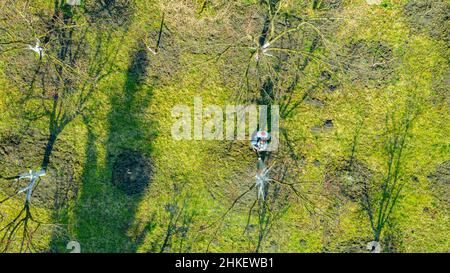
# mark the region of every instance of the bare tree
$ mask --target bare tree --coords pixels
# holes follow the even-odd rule
[[[221,61],[226,65],[231,64],[241,70],[232,70],[235,74],[227,75],[237,92],[236,100],[240,103],[255,103],[263,105],[279,105],[281,122],[296,114],[298,107],[327,81],[332,77],[329,72],[324,72],[315,79],[308,78],[305,72],[311,63],[320,63],[324,70],[331,70],[333,66],[330,57],[324,53],[329,49],[326,37],[328,30],[323,24],[329,14],[319,12],[317,17],[297,13],[299,6],[291,9],[286,0],[262,0],[258,6],[257,13],[253,15],[251,21],[255,18],[262,19],[257,28],[249,28],[252,32],[247,33],[240,31],[241,37],[237,37],[233,43],[225,44],[212,60],[217,62]],[[242,198],[255,190],[264,192],[250,205],[247,222],[244,232],[248,227],[254,215],[257,219],[258,233],[255,243],[255,252],[262,252],[264,240],[268,237],[272,227],[282,216],[295,197],[313,216],[322,213],[314,205],[309,197],[311,190],[305,191],[304,186],[310,182],[304,181],[299,175],[301,168],[301,157],[294,149],[287,129],[281,125],[281,137],[283,142],[278,151],[267,157],[264,163],[267,178],[262,187],[253,183],[240,195],[232,201],[229,207],[217,221],[207,227],[217,226],[213,236],[219,231],[223,218],[232,211]],[[305,1],[298,5],[306,8],[310,3]],[[307,86],[305,82],[315,82],[311,86]],[[269,118],[268,124],[272,123]]]

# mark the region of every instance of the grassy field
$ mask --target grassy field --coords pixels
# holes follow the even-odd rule
[[[62,112],[73,118],[59,133],[50,156],[47,173],[35,188],[31,201],[28,228],[2,229],[12,222],[23,208],[24,193],[0,203],[0,250],[7,252],[69,252],[66,246],[69,241],[78,241],[83,252],[367,252],[366,244],[375,239],[369,216],[360,195],[362,184],[374,189],[372,199],[379,201],[384,182],[389,175],[389,143],[397,129],[401,131],[409,114],[414,116],[399,163],[398,183],[403,185],[379,240],[385,252],[449,252],[449,134],[450,130],[449,99],[448,0],[432,1],[431,8],[418,0],[383,0],[381,5],[369,5],[363,0],[333,1],[273,1],[280,17],[277,27],[289,27],[307,21],[312,28],[283,38],[283,43],[298,50],[287,57],[280,51],[280,64],[274,63],[274,71],[256,66],[249,44],[230,46],[241,40],[260,35],[268,5],[255,0],[227,1],[130,1],[130,7],[87,16],[90,6],[73,8],[55,6],[52,0],[23,3],[5,2],[0,12],[10,23],[0,22],[0,143],[0,201],[27,184],[5,178],[41,168],[52,126],[52,117],[42,109],[51,108],[56,93],[68,89],[58,98]],[[298,77],[298,83],[289,94],[293,101],[299,101],[281,121],[280,149],[271,155],[273,181],[269,186],[269,197],[264,201],[258,200],[255,189],[247,190],[255,183],[256,159],[247,141],[173,140],[170,130],[175,121],[170,112],[177,105],[193,106],[194,97],[201,97],[204,105],[248,104],[257,102],[267,77],[272,79],[276,95],[271,104],[284,104],[283,93],[292,78]],[[59,12],[75,20],[73,39],[90,51],[71,62],[61,57],[58,39],[70,39],[61,34],[54,34],[45,45],[46,54],[41,61],[19,41],[34,43],[34,37],[46,37],[49,24],[40,22]],[[41,75],[63,75],[61,83],[40,81],[30,84],[30,74],[41,64]],[[92,91],[82,108],[72,109],[82,95],[79,90],[92,83]],[[97,69],[106,75],[97,81],[91,75]],[[243,83],[247,68],[250,81],[249,89]],[[159,48],[155,56],[146,47]],[[350,159],[352,172],[343,167]],[[308,62],[301,72],[297,63]],[[31,243],[21,248],[22,238]],[[116,27],[113,23],[119,18],[124,21]],[[29,22],[35,22],[36,28],[30,31]],[[316,38],[320,45],[312,50]],[[60,64],[65,74],[57,72]]]

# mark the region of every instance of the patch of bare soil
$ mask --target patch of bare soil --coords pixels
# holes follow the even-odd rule
[[[450,84],[450,71],[448,71],[439,77],[435,77],[433,81],[432,86],[434,93],[434,101],[437,105],[441,102],[445,102],[449,107],[450,105],[450,92],[449,88]]]
[[[450,205],[450,159],[437,166],[435,171],[427,177],[432,183],[431,187],[434,196],[439,200],[447,205]]]
[[[343,0],[321,0],[323,1],[317,0],[316,3],[318,3],[317,6],[320,9],[329,10],[334,9],[338,9],[342,7],[343,5]]]
[[[368,253],[367,246],[368,242],[370,242],[372,238],[368,237],[363,237],[365,238],[355,238],[342,242],[338,243],[336,246],[336,250],[332,250],[335,252],[350,253]]]
[[[120,26],[126,25],[132,17],[133,13],[134,5],[132,0],[111,0],[101,1],[92,0],[88,1],[85,1],[85,11],[89,16],[92,21],[98,23],[104,23],[105,25]]]
[[[53,208],[58,209],[64,207],[70,199],[75,197],[77,192],[76,171],[81,165],[76,151],[68,144],[58,138],[52,153],[49,167],[45,176],[43,176],[38,185],[33,192],[31,201],[33,205],[48,208]],[[42,162],[48,137],[38,130],[30,129],[25,133],[20,135],[12,133],[3,133],[0,137],[0,175],[3,177],[11,177],[38,168]],[[14,192],[27,185],[29,181],[25,179],[18,181],[1,179],[0,181],[2,190],[7,194],[11,194]]]
[[[450,40],[450,5],[444,0],[411,0],[404,6],[404,13],[408,18],[412,27],[419,31],[425,31],[433,38],[437,40],[442,40],[448,43]]]
[[[328,165],[325,180],[325,188],[331,192],[342,196],[351,201],[358,202],[368,193],[372,190],[370,181],[374,179],[375,174],[364,162],[354,159],[353,161],[347,160],[333,164]]]
[[[358,82],[367,87],[372,88],[379,88],[388,84],[394,78],[394,59],[392,49],[384,43],[380,41],[375,41],[357,40],[351,42],[345,46],[342,53],[339,57],[343,65],[345,71],[348,76],[350,81],[354,82]]]

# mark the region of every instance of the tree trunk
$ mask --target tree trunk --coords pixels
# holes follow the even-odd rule
[[[50,161],[50,158],[53,148],[58,136],[58,133],[54,132],[51,132],[49,136],[49,137],[48,141],[46,145],[44,157],[42,163],[42,169],[47,170],[48,165]]]

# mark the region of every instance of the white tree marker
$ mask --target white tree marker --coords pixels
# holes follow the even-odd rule
[[[36,44],[34,46],[30,45],[28,45],[28,49],[29,49],[37,53],[40,59],[44,56],[44,50],[40,45],[40,41],[37,37],[36,39]]]
[[[46,173],[45,170],[42,170],[35,172],[31,170],[28,173],[20,174],[18,180],[23,179],[30,179],[30,183],[24,188],[18,191],[18,195],[19,194],[23,192],[26,192],[26,203],[30,203],[29,202],[31,198],[33,188],[35,184],[39,177],[44,176],[45,176]]]

